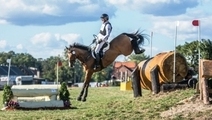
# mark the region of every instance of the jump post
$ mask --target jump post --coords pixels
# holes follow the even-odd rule
[[[200,100],[203,100],[203,103],[206,104],[210,104],[209,97],[209,91],[210,93],[211,89],[209,89],[208,83],[208,79],[211,78],[212,78],[212,60],[210,60],[200,59],[200,63],[199,70],[200,71],[199,76],[200,80],[199,78],[199,86],[200,96]]]

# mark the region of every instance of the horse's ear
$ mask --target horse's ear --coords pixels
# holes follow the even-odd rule
[[[66,49],[67,51],[68,49],[67,45],[66,47],[65,45]]]
[[[70,49],[71,48],[74,46],[70,45]]]

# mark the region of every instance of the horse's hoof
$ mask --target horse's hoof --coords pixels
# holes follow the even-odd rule
[[[134,50],[135,54],[141,54],[145,52],[145,49],[141,48],[141,49],[138,48]]]
[[[81,98],[79,97],[78,96],[77,101],[81,101]]]
[[[86,102],[86,99],[83,99],[80,101],[85,102]]]

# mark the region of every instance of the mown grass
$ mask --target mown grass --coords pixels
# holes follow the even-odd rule
[[[78,109],[60,110],[38,110],[24,111],[20,110],[10,111],[0,111],[0,120],[58,120],[130,120],[134,120],[139,119],[137,120],[159,119],[169,119],[167,118],[161,118],[160,115],[161,112],[167,110],[171,107],[175,105],[180,101],[186,98],[193,96],[195,91],[191,89],[183,90],[179,90],[167,93],[161,93],[157,95],[152,95],[149,91],[143,90],[143,97],[138,98],[134,98],[132,91],[120,91],[118,87],[105,87],[101,88],[89,88],[89,92],[88,97],[86,102],[80,102],[76,101],[76,97],[77,97],[81,88],[70,88],[72,106]],[[178,118],[182,119],[181,115],[174,118],[178,119]],[[0,91],[0,97],[2,95],[2,91]],[[0,102],[2,104],[2,96]]]

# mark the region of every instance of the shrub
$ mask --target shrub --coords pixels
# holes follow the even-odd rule
[[[67,101],[71,100],[70,99],[70,94],[67,88],[67,85],[64,81],[61,85],[61,87],[59,91],[59,96],[60,100]]]
[[[6,85],[5,84],[3,91],[3,104],[7,103],[6,104],[13,98],[13,93],[10,86]]]

